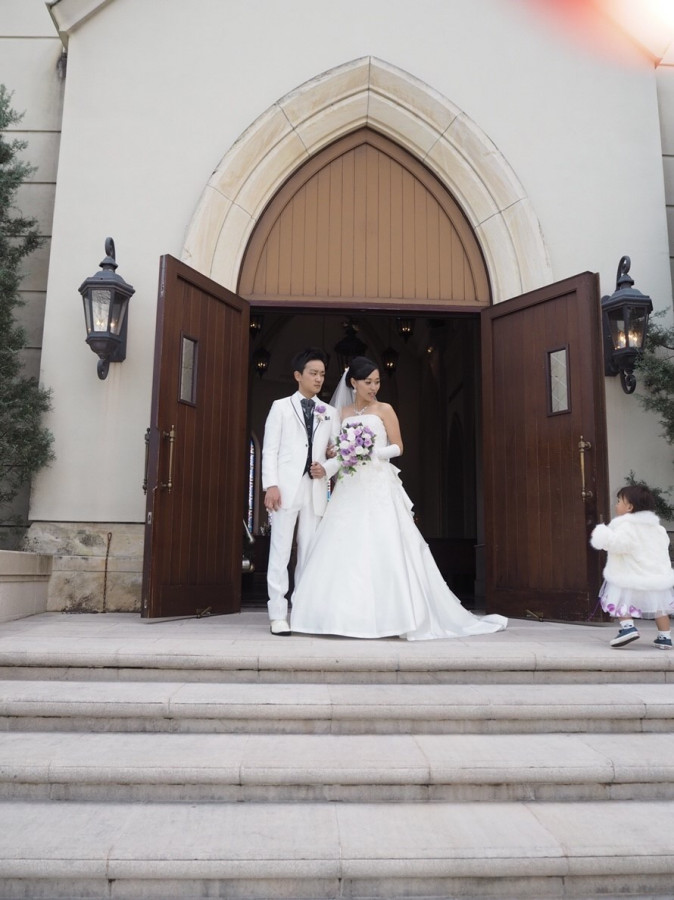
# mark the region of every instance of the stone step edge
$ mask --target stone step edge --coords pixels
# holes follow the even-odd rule
[[[516,685],[557,685],[576,684],[594,685],[617,684],[674,684],[674,672],[660,669],[644,670],[640,668],[613,670],[600,668],[591,670],[570,669],[525,669],[475,670],[462,669],[450,670],[378,670],[358,671],[354,670],[256,669],[211,669],[64,667],[0,667],[0,681],[43,681],[104,683],[111,682],[145,684],[171,682],[268,685],[281,683],[297,685],[308,684],[374,684],[403,686],[447,684],[452,685],[489,684]]]
[[[0,717],[6,722],[12,719],[94,719],[201,720],[223,720],[276,722],[280,720],[309,721],[360,720],[366,723],[398,720],[427,722],[438,721],[566,721],[578,719],[620,721],[674,720],[674,693],[665,685],[475,685],[277,685],[166,683],[141,684],[121,682],[0,682]]]
[[[607,900],[605,876],[586,876],[511,878],[502,876],[497,879],[475,876],[470,878],[366,879],[341,878],[289,879],[213,879],[167,880],[125,879],[122,883],[124,900],[192,900],[209,896],[203,891],[218,891],[210,896],[226,897],[230,900],[263,900],[287,898],[291,900],[342,900],[347,897],[357,897],[366,900],[425,900],[449,897],[466,900],[559,900],[563,897],[578,900]],[[73,900],[74,883],[66,879],[40,879],[36,877],[27,879],[3,879],[3,900],[26,900],[26,890],[30,888],[32,900]],[[619,881],[614,877],[611,897],[623,900],[672,900],[671,874],[625,876]],[[120,897],[113,882],[103,879],[80,879],[76,884],[79,898],[111,897],[110,890]]]
[[[390,672],[513,671],[577,671],[674,673],[674,653],[667,653],[657,648],[648,648],[649,652],[606,651],[591,657],[553,654],[528,650],[521,653],[511,652],[499,655],[497,649],[487,657],[478,654],[472,655],[464,652],[452,654],[445,652],[436,656],[396,653],[387,655],[367,652],[367,647],[359,645],[359,653],[340,654],[336,647],[332,653],[303,655],[299,652],[269,653],[254,652],[246,653],[237,648],[230,654],[182,654],[178,652],[164,653],[134,651],[80,650],[0,650],[0,669],[34,667],[113,669],[145,669],[247,671],[350,671],[358,673],[373,671]]]
[[[284,786],[313,785],[405,785],[596,784],[674,783],[674,734],[641,734],[481,736],[283,736],[257,738],[246,735],[102,734],[90,735],[59,733],[46,742],[42,734],[14,733],[0,737],[0,784],[88,784]]]

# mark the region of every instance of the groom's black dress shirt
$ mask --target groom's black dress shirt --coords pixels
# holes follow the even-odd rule
[[[310,470],[312,462],[313,424],[314,400],[309,398],[302,398],[301,403],[303,411],[308,441],[308,447],[307,458],[304,471],[311,476]]]

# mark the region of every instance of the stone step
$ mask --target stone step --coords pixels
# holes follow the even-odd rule
[[[224,896],[237,900],[367,898],[489,897],[502,899],[640,896],[670,897],[674,874],[674,834],[670,802],[433,804],[264,804],[246,803],[172,804],[17,802],[0,804],[0,877],[3,898],[115,898],[151,900]]]
[[[0,842],[0,898],[40,900],[162,900],[225,897],[240,900],[491,898],[501,900],[627,897],[643,900],[671,900],[674,880],[674,838],[671,825],[674,778],[674,654],[659,652],[646,639],[619,653],[608,648],[608,629],[513,621],[506,632],[484,638],[418,643],[307,638],[274,639],[260,614],[148,624],[128,615],[66,617],[49,614],[6,626],[0,640]]]
[[[71,734],[53,732],[0,734],[0,799],[115,802],[302,802],[333,801],[363,803],[376,802],[577,801],[674,800],[674,734],[510,735],[358,735]]]
[[[131,614],[65,616],[52,613],[6,624],[0,637],[0,675],[1,679],[152,681],[188,682],[441,684],[660,683],[674,683],[674,655],[652,647],[653,628],[644,627],[642,640],[619,652],[608,646],[614,628],[512,620],[504,633],[463,639],[414,642],[391,639],[374,641],[293,635],[290,639],[270,636],[266,614],[248,611],[240,615],[148,623]]]
[[[183,681],[187,682],[312,683],[449,684],[484,683],[518,684],[629,683],[674,683],[674,654],[653,650],[648,656],[616,652],[602,659],[534,659],[527,653],[515,655],[467,658],[462,655],[437,659],[397,658],[393,657],[375,658],[365,650],[357,659],[337,653],[308,658],[295,657],[283,658],[273,652],[248,658],[237,652],[224,658],[181,656],[179,650],[164,657],[151,654],[131,653],[100,655],[55,652],[0,653],[0,680],[114,681]]]
[[[0,731],[168,732],[222,733],[387,734],[609,732],[669,732],[674,730],[674,692],[669,684],[591,685],[491,685],[269,684],[102,682],[0,681]]]

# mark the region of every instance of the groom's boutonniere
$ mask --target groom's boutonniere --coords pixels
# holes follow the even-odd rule
[[[330,416],[326,414],[326,406],[322,404],[316,404],[314,411],[314,415],[318,422],[330,420]]]

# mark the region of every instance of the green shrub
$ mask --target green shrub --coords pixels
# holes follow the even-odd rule
[[[52,435],[42,424],[42,416],[50,407],[50,392],[41,387],[36,379],[23,375],[21,353],[26,347],[26,334],[16,321],[16,310],[22,303],[19,288],[22,276],[21,268],[23,260],[39,247],[43,240],[39,233],[36,219],[23,217],[15,205],[17,191],[35,169],[19,158],[27,142],[8,137],[7,129],[21,120],[22,116],[11,108],[11,94],[0,84],[0,526],[18,525],[22,518],[12,511],[12,504],[21,487],[29,483],[33,475],[53,459]]]

